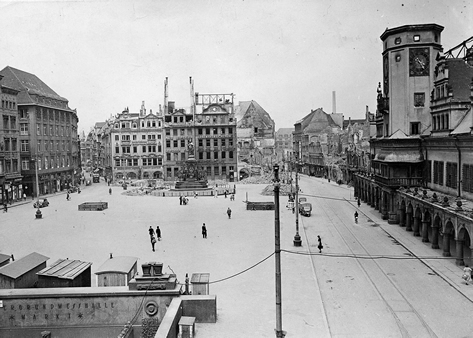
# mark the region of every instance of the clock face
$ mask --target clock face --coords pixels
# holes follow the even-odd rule
[[[410,51],[409,63],[410,71],[410,76],[428,76],[430,67],[429,54],[428,48],[411,48]]]

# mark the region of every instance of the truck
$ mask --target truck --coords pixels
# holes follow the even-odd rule
[[[99,183],[100,181],[100,177],[98,173],[94,173],[93,175],[92,173],[92,179],[93,183]]]

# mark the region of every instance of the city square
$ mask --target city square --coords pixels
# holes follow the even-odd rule
[[[190,198],[188,205],[180,205],[177,197],[126,196],[122,187],[113,186],[111,196],[105,181],[83,188],[80,194],[72,193],[69,202],[64,194],[49,196],[50,206],[42,208],[43,219],[35,219],[31,201],[10,209],[7,214],[2,214],[2,227],[9,234],[2,246],[18,258],[35,250],[49,257],[51,261],[65,257],[91,262],[93,272],[111,255],[139,256],[139,263],[154,261],[162,262],[164,271],[175,271],[180,283],[184,282],[186,273],[210,273],[210,293],[217,295],[217,322],[213,324],[197,324],[196,331],[199,336],[247,336],[273,337],[275,321],[274,211],[247,211],[245,201],[273,201],[273,197],[260,195],[265,185],[237,184],[235,202],[223,196]],[[352,189],[326,180],[301,176],[301,194],[313,203],[314,209],[310,217],[299,216],[302,247],[294,247],[295,215],[286,206],[288,196],[281,196],[281,225],[283,329],[292,337],[314,336],[329,337],[358,336],[380,336],[401,337],[405,332],[417,336],[446,336],[448,331],[455,336],[466,336],[471,330],[466,309],[472,306],[473,290],[461,283],[461,269],[454,265],[454,259],[444,259],[436,252],[397,225],[392,226],[378,217],[372,208],[364,205],[357,209]],[[103,211],[78,211],[76,206],[86,201],[108,201],[109,208]],[[158,225],[162,231],[162,240],[157,242],[155,253],[152,249],[147,228]],[[441,318],[441,312],[425,310],[442,303],[455,317]],[[318,254],[316,235],[321,235],[324,247],[322,254]],[[201,224],[206,223],[209,237],[202,239]],[[353,210],[360,210],[359,224],[353,222]],[[406,251],[419,259],[403,261]],[[367,246],[365,236],[376,239],[376,243]],[[233,212],[230,220],[225,211],[229,206]],[[383,255],[393,260],[375,258]],[[345,230],[337,227],[346,224]],[[366,261],[366,255],[374,257]]]

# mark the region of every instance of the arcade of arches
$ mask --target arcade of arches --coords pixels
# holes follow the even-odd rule
[[[473,234],[473,211],[466,211],[461,201],[456,200],[452,197],[445,196],[439,197],[436,192],[428,189],[403,189],[391,190],[379,185],[368,175],[356,175],[355,190],[355,196],[382,213],[383,219],[387,219],[390,224],[398,224],[426,243],[431,243],[431,247],[442,251],[442,255],[446,257],[455,257],[457,266],[473,265],[473,245],[471,241],[471,234]]]

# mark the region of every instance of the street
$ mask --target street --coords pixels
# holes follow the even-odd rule
[[[61,257],[92,262],[92,286],[96,285],[94,272],[111,256],[136,256],[139,264],[149,261],[163,262],[163,272],[175,272],[180,283],[184,283],[185,273],[210,272],[210,293],[217,295],[218,320],[216,324],[197,324],[197,337],[274,337],[275,317],[274,216],[274,211],[246,211],[244,202],[247,196],[249,201],[274,201],[273,197],[259,194],[267,186],[236,184],[235,202],[222,196],[189,198],[189,205],[179,205],[179,199],[150,196],[125,196],[121,187],[113,186],[111,196],[107,185],[102,181],[83,188],[81,194],[73,193],[69,202],[64,193],[49,197],[50,206],[42,209],[43,219],[35,220],[33,202],[11,208],[0,216],[1,231],[0,252],[20,258],[34,251],[50,257],[49,266]],[[413,253],[387,232],[400,227],[382,221],[375,210],[363,203],[359,210],[359,223],[355,224],[353,214],[357,208],[352,189],[323,179],[300,175],[301,194],[313,205],[312,216],[299,218],[302,247],[294,247],[295,215],[285,207],[288,196],[280,196],[283,330],[287,331],[287,337],[468,337],[473,330],[470,314],[473,309],[470,299],[453,287],[422,261],[414,258]],[[439,266],[458,272],[458,283],[462,270],[454,265],[454,258],[442,259],[440,251],[431,249],[429,254]],[[101,211],[78,211],[78,203],[108,201],[108,209]],[[152,252],[148,232],[149,225],[162,228],[162,240],[156,243],[156,252]],[[409,232],[413,246],[426,246]],[[201,227],[205,222],[209,238],[202,239]],[[317,235],[322,238],[322,254],[318,253]],[[225,214],[228,207],[232,209],[231,219]],[[465,294],[471,293],[465,284]]]

